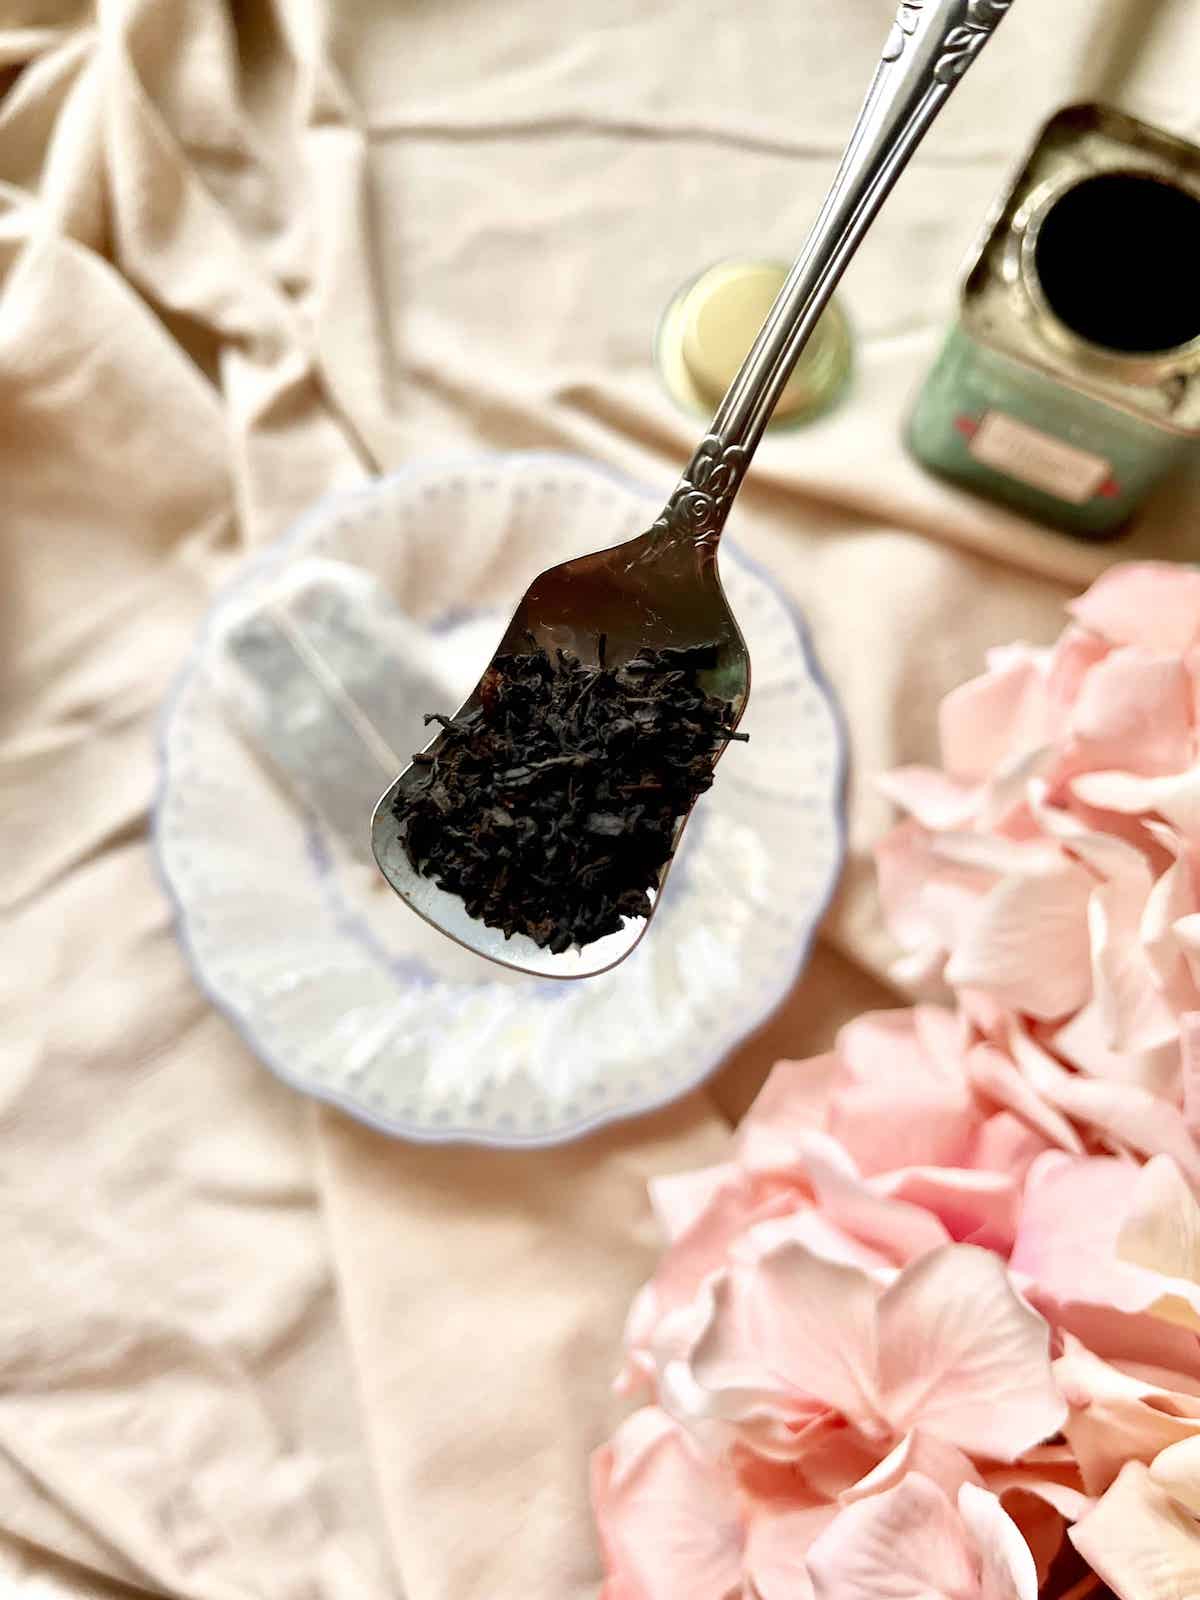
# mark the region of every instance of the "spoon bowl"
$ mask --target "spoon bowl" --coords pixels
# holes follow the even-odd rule
[[[546,570],[529,586],[497,652],[512,656],[540,646],[568,651],[586,663],[597,663],[600,636],[606,636],[606,662],[619,666],[647,647],[716,646],[716,662],[701,686],[731,704],[735,727],[749,695],[750,665],[743,638],[722,592],[717,566],[717,545],[732,503],[769,419],[842,274],[891,188],[937,114],[1007,13],[1012,0],[901,0],[872,83],[821,211],[753,346],[661,516],[640,538]],[[468,916],[464,902],[416,873],[407,859],[394,808],[417,780],[411,764],[384,795],[374,813],[371,843],[387,882],[414,911],[465,946],[504,965],[548,977],[583,977],[604,971],[629,955],[646,930],[650,917],[625,918],[621,930],[558,955],[517,934],[508,938]],[[669,859],[649,897],[651,917],[666,879]],[[459,715],[482,708],[478,685]],[[674,832],[676,848],[688,815],[682,815]]]
[[[681,530],[666,512],[651,529],[633,539],[547,569],[532,582],[519,603],[496,651],[497,656],[520,654],[540,646],[552,656],[561,647],[589,665],[598,665],[599,639],[605,636],[605,664],[622,665],[644,649],[717,645],[717,662],[699,676],[702,688],[732,706],[731,731],[737,727],[750,693],[750,660],[746,644],[722,589],[716,559],[716,542]],[[625,918],[619,931],[559,955],[518,934],[508,936],[468,915],[463,901],[415,871],[404,848],[394,809],[426,770],[414,760],[379,800],[372,822],[372,848],[387,883],[412,910],[460,944],[497,963],[546,978],[577,978],[601,973],[623,960],[640,941],[650,917]],[[669,859],[648,892],[652,914],[670,869]],[[455,714],[459,718],[481,706],[481,680]],[[434,753],[446,737],[440,731],[425,749]],[[674,840],[676,850],[688,817],[680,817]],[[727,742],[713,752],[716,763]]]

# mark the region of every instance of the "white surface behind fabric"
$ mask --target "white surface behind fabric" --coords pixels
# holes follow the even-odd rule
[[[702,1096],[575,1148],[526,1156],[403,1148],[304,1105],[271,1080],[190,984],[146,848],[155,712],[216,584],[319,495],[422,454],[532,446],[578,451],[669,489],[696,431],[661,392],[648,356],[656,318],[681,280],[726,253],[793,255],[816,208],[891,18],[892,0],[763,0],[746,16],[713,0],[347,2],[186,0],[7,0],[0,26],[0,562],[3,923],[0,966],[0,1576],[19,1594],[311,1600],[560,1600],[594,1594],[599,1571],[586,1504],[586,1456],[617,1414],[607,1391],[628,1298],[654,1259],[644,1178],[707,1159],[775,1056],[822,1048],[842,1018],[884,999],[886,959],[866,851],[888,816],[871,774],[931,754],[938,696],[977,667],[988,643],[1054,634],[1063,597],[1120,555],[1197,550],[1195,496],[1169,495],[1121,546],[1078,546],[934,484],[903,456],[899,422],[950,315],[958,265],[998,189],[1042,119],[1064,102],[1101,95],[1184,134],[1199,135],[1200,3],[1191,0],[1020,0],[888,204],[844,287],[859,341],[853,394],[820,425],[768,439],[737,513],[737,534],[804,608],[852,730],[851,865],[810,973],[783,1013]]]

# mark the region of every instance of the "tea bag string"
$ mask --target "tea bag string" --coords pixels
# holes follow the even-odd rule
[[[333,703],[358,735],[386,778],[390,779],[406,765],[344,687],[338,675],[286,611],[271,602],[266,609],[299,658],[326,692]]]

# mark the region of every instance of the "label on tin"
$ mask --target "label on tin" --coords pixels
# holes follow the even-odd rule
[[[1004,412],[988,411],[968,439],[968,448],[973,456],[985,465],[1072,504],[1082,504],[1093,498],[1111,476],[1110,463],[1101,457],[1072,445],[1032,427]]]

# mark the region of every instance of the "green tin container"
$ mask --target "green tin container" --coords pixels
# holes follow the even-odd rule
[[[1043,129],[1016,179],[989,221],[963,282],[958,319],[918,397],[907,430],[908,445],[922,465],[946,478],[1080,536],[1096,539],[1116,536],[1147,494],[1169,474],[1198,455],[1200,436],[1200,148],[1110,108],[1089,104],[1060,111]]]

